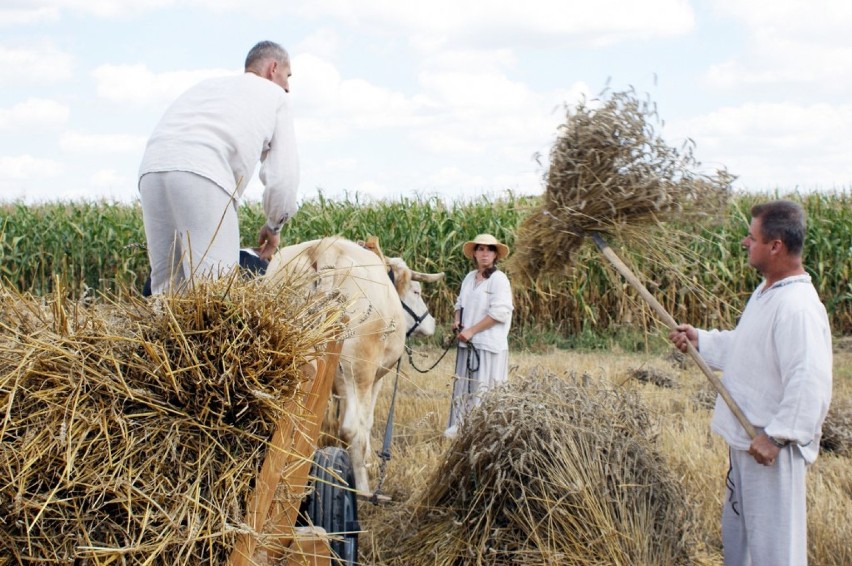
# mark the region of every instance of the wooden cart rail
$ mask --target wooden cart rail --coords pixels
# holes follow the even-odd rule
[[[300,564],[330,564],[328,541],[320,540],[318,545],[316,531],[306,537],[300,537],[295,525],[302,497],[305,493],[313,455],[330,395],[342,345],[342,340],[330,343],[324,356],[301,368],[307,380],[301,385],[306,395],[299,395],[285,407],[284,416],[278,422],[256,482],[255,490],[248,504],[245,520],[247,531],[240,535],[228,561],[231,566],[253,566],[271,564],[282,556],[281,549],[292,545],[304,560],[294,562]],[[274,498],[281,481],[286,482],[289,492],[295,496],[284,500]],[[261,541],[273,541],[275,545],[264,546]]]

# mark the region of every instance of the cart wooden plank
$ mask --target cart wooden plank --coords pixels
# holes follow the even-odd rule
[[[268,451],[257,479],[255,490],[248,505],[245,521],[248,531],[240,535],[230,556],[230,566],[252,566],[265,563],[275,555],[281,554],[271,548],[259,548],[259,540],[274,542],[274,547],[281,548],[289,546],[294,538],[296,517],[306,488],[314,450],[318,439],[337,367],[342,341],[330,343],[323,358],[301,368],[307,378],[301,387],[307,392],[285,406],[285,415],[279,422],[270,442]],[[292,497],[285,499],[274,499],[281,481],[286,482]]]

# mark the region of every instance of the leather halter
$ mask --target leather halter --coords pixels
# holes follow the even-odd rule
[[[401,304],[404,310],[411,316],[415,323],[406,331],[406,339],[409,338],[416,329],[429,315],[428,308],[423,314],[419,316],[400,297]],[[395,277],[393,269],[388,269],[388,275],[393,286],[395,286]]]

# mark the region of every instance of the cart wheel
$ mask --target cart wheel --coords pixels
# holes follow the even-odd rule
[[[312,525],[322,527],[330,534],[336,535],[337,540],[332,540],[330,544],[337,564],[352,565],[357,564],[358,552],[358,532],[360,528],[357,516],[357,501],[354,489],[354,477],[348,452],[341,447],[326,447],[315,452],[310,475],[314,488],[303,500],[297,525]]]

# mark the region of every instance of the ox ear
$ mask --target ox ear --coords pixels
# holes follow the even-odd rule
[[[420,281],[430,283],[439,281],[443,279],[445,275],[444,272],[429,274],[417,272],[412,270],[412,280],[416,281]]]

